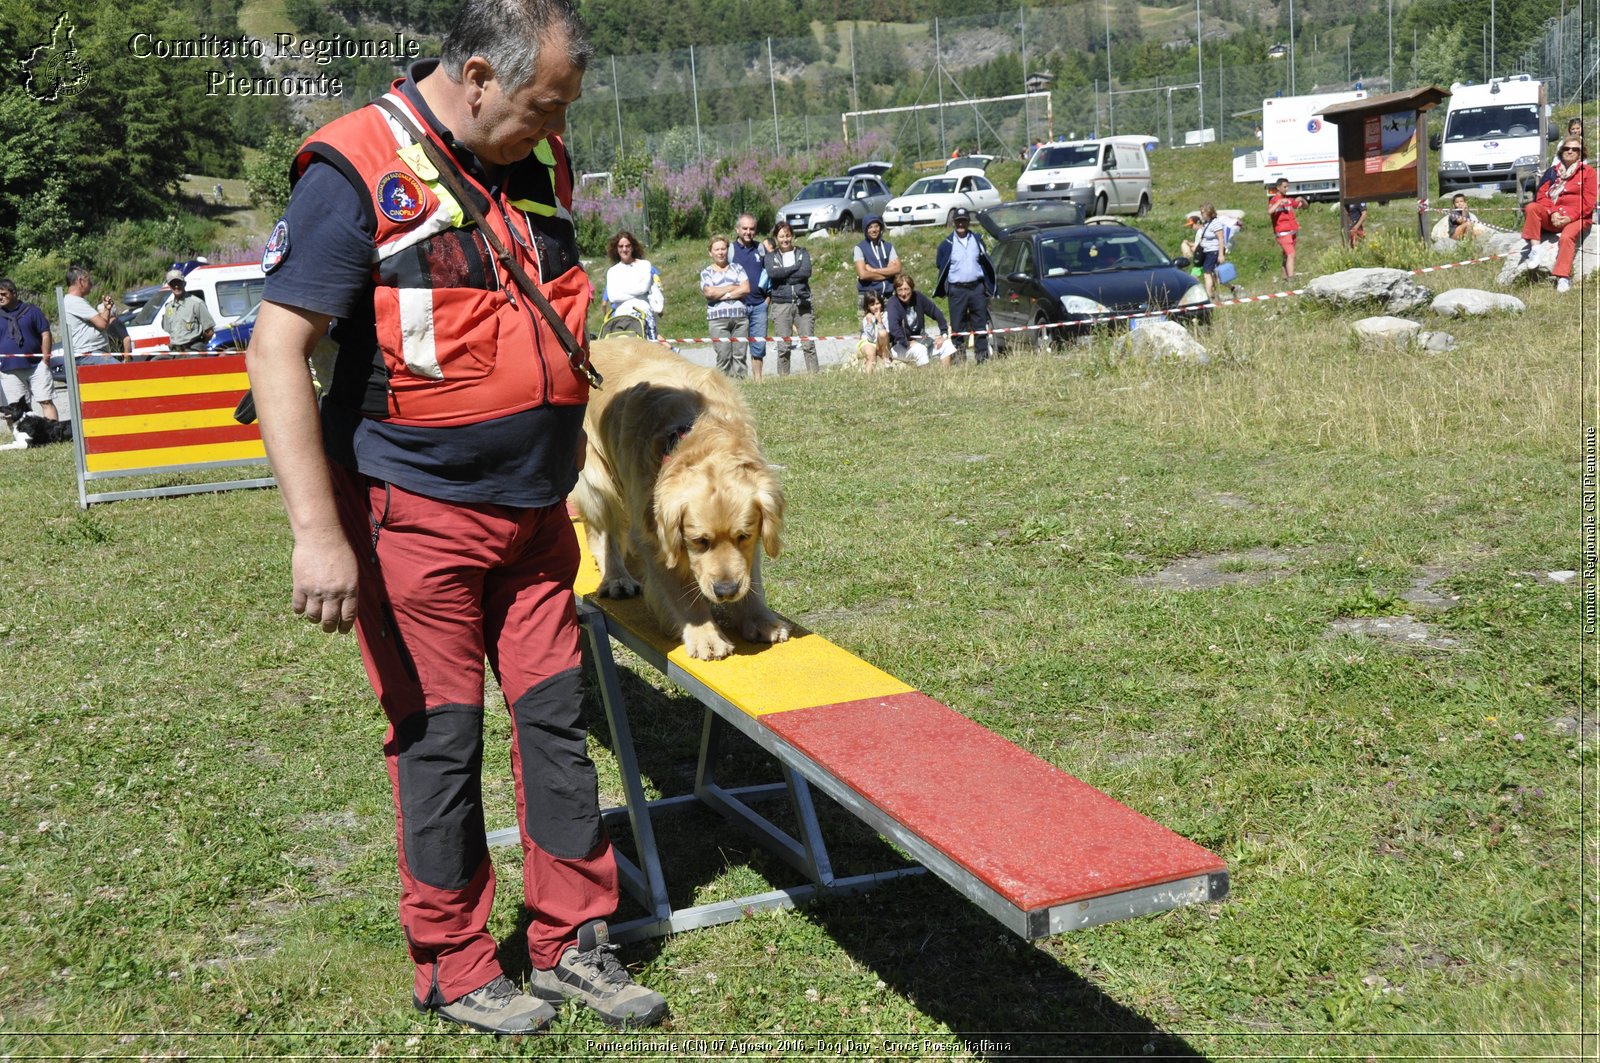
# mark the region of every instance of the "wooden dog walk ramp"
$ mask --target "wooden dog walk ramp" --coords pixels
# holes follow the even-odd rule
[[[791,906],[819,895],[863,889],[901,875],[931,871],[1019,935],[1029,939],[1224,897],[1228,890],[1228,871],[1222,859],[815,634],[799,633],[783,644],[755,646],[740,642],[734,656],[715,662],[694,660],[675,642],[658,632],[642,601],[597,598],[598,572],[586,549],[576,585],[627,803],[604,813],[609,820],[628,817],[640,862],[618,855],[624,885],[649,915],[611,928],[617,941],[659,935],[738,919],[751,908]],[[750,830],[809,880],[802,886],[677,910],[669,905],[651,815],[698,801]],[[609,643],[614,637],[706,706],[694,794],[647,801]],[[833,876],[809,788],[816,787],[922,865],[848,878]],[[779,761],[783,783],[734,789],[720,787],[713,772],[727,731],[743,734]],[[787,793],[799,836],[783,831],[750,807],[753,799]],[[515,827],[488,835],[492,844],[516,844]]]

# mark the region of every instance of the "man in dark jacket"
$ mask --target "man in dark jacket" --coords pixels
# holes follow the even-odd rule
[[[793,230],[786,222],[780,222],[775,230],[776,250],[768,252],[762,257],[762,265],[770,284],[770,328],[776,338],[778,375],[788,375],[790,371],[791,336],[799,335],[807,372],[815,373],[819,369],[814,336],[814,318],[809,280],[812,272],[812,262],[807,249],[795,246]]]
[[[757,220],[752,214],[740,214],[736,222],[736,239],[729,247],[729,260],[744,268],[751,289],[743,299],[748,325],[750,371],[752,379],[758,382],[761,378],[766,348],[764,338],[769,332],[768,321],[769,308],[767,289],[761,266],[764,250],[757,238]]]
[[[939,244],[935,261],[939,272],[934,296],[947,297],[957,361],[965,361],[966,332],[976,332],[974,339],[975,359],[980,365],[988,360],[988,301],[996,289],[996,273],[981,235],[970,231],[970,214],[966,208],[956,208],[952,217],[953,231]]]

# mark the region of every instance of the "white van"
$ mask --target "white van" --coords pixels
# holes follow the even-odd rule
[[[1517,170],[1536,175],[1542,167],[1546,143],[1548,111],[1543,83],[1525,74],[1493,79],[1486,85],[1453,84],[1440,148],[1439,187],[1441,199],[1467,186],[1490,185],[1507,192],[1517,191]]]
[[[265,276],[259,262],[197,266],[186,275],[187,291],[203,297],[218,329],[230,325],[259,302],[264,291]],[[127,325],[136,355],[166,349],[170,339],[161,326],[162,315],[171,298],[171,293],[164,289],[146,303]]]
[[[1035,151],[1017,181],[1017,199],[1062,198],[1078,203],[1089,217],[1112,213],[1146,215],[1152,203],[1151,173],[1147,150],[1154,138],[1146,136],[1116,136],[1098,140],[1045,143]]]

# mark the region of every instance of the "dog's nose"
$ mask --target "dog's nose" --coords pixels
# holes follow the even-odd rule
[[[732,600],[738,593],[741,583],[737,580],[729,580],[725,581],[718,581],[713,583],[713,590],[717,599],[721,601]]]

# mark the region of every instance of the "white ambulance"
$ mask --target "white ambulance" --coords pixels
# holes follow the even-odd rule
[[[197,266],[186,275],[187,291],[202,297],[218,329],[225,328],[260,302],[265,284],[265,276],[259,262],[247,263],[207,265]],[[149,354],[167,349],[169,337],[162,327],[162,316],[172,294],[163,288],[144,305],[128,324],[128,332],[133,341],[135,354]]]
[[[1541,167],[1547,138],[1548,113],[1544,84],[1523,73],[1512,77],[1496,78],[1484,85],[1453,84],[1440,146],[1439,187],[1441,199],[1463,188],[1488,185],[1510,193],[1518,190],[1517,170],[1535,177]]]

